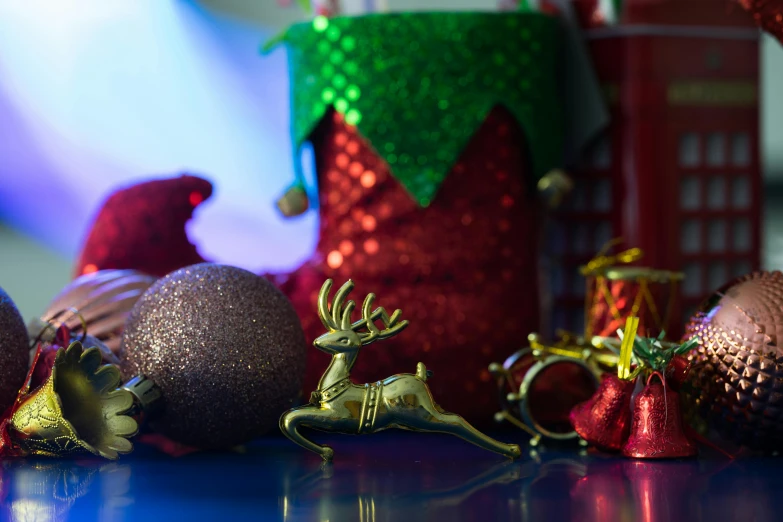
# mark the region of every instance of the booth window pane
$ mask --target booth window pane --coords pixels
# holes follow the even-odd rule
[[[688,263],[683,270],[684,274],[684,279],[682,283],[682,290],[684,295],[689,296],[700,296],[702,293],[701,277],[702,273],[700,264],[696,263]]]
[[[713,220],[709,222],[707,231],[708,251],[713,252],[723,252],[726,248],[726,224],[724,220]]]
[[[700,208],[700,202],[701,198],[700,189],[700,181],[698,177],[688,176],[681,179],[680,200],[681,208],[685,210],[696,210]]]
[[[731,161],[733,165],[743,167],[749,165],[751,160],[750,141],[749,135],[746,133],[737,133],[732,136],[732,156]]]
[[[750,207],[751,200],[750,193],[750,183],[747,177],[744,174],[743,176],[735,177],[732,182],[731,194],[732,202],[732,206],[736,209],[746,209]]]
[[[726,192],[725,179],[721,177],[713,177],[709,179],[707,186],[707,206],[711,209],[724,209],[726,206]]]
[[[750,223],[748,219],[742,218],[743,219],[736,220],[733,225],[733,250],[737,252],[746,252],[750,250],[751,246],[751,234]]]
[[[692,133],[686,133],[680,136],[679,151],[679,165],[685,167],[692,167],[700,165],[699,140],[698,134]]]
[[[697,253],[702,251],[701,236],[701,225],[699,221],[693,220],[688,220],[683,223],[681,231],[681,249],[683,253]]]
[[[721,166],[725,164],[726,160],[725,140],[723,134],[717,133],[712,133],[707,135],[706,144],[706,163],[710,166]]]

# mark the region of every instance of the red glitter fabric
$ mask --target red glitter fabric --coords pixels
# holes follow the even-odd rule
[[[133,269],[155,276],[163,276],[176,269],[205,261],[186,237],[185,224],[192,216],[194,208],[212,195],[212,184],[206,180],[190,175],[182,175],[175,178],[156,180],[138,184],[115,192],[106,200],[96,217],[84,244],[75,269],[75,278],[83,274],[105,269]]]
[[[759,27],[779,40],[783,45],[783,0],[739,0],[739,3],[752,14],[754,20]]]
[[[429,207],[420,208],[390,173],[389,167],[338,113],[326,118],[313,136],[319,180],[320,208],[320,236],[315,255],[280,285],[292,300],[310,340],[324,332],[315,311],[317,293],[326,278],[333,278],[337,287],[350,278],[356,282],[353,298],[360,301],[370,291],[377,295],[376,304],[390,311],[400,307],[411,325],[399,335],[364,348],[352,375],[357,382],[372,382],[396,373],[414,373],[419,360],[435,373],[428,383],[437,402],[446,409],[465,415],[475,421],[489,421],[499,408],[494,386],[487,368],[490,362],[503,358],[526,344],[526,335],[538,328],[537,253],[537,206],[531,190],[532,180],[525,180],[524,135],[512,116],[499,106],[491,114],[466,148]],[[315,349],[310,351],[304,391],[314,390],[330,358]]]

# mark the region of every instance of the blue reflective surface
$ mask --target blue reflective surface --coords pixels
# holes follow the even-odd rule
[[[272,437],[255,442],[242,453],[204,453],[172,458],[145,447],[116,463],[93,460],[10,460],[1,463],[0,495],[3,499],[3,519],[21,521],[90,520],[124,521],[161,520],[286,520],[346,521],[493,520],[600,521],[688,520],[692,522],[725,520],[752,521],[781,520],[783,459],[755,457],[732,462],[713,454],[693,461],[639,462],[572,450],[544,451],[513,463],[449,437],[431,434],[386,433],[362,437],[319,437],[336,448],[335,464],[328,466],[283,438]]]

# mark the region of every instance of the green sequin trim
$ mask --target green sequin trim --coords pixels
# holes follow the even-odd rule
[[[510,110],[524,129],[536,179],[561,163],[562,127],[557,79],[560,30],[556,19],[536,13],[405,13],[317,19],[290,27],[280,38],[288,46],[292,97],[292,135],[297,151],[331,107],[343,114],[347,123],[355,126],[389,165],[393,173],[421,206],[429,205],[452,166],[493,107],[500,104]]]

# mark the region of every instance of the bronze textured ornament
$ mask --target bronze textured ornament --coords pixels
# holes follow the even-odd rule
[[[371,310],[375,295],[371,293],[365,298],[362,308],[362,319],[352,323],[351,316],[356,304],[350,300],[343,306],[344,300],[353,287],[353,282],[349,280],[337,291],[330,311],[327,299],[333,282],[329,278],[322,287],[318,299],[318,314],[327,332],[316,339],[313,344],[318,349],[332,355],[332,361],[321,378],[317,390],[311,394],[310,404],[292,409],[280,417],[280,428],[284,434],[299,445],[320,455],[326,462],[333,459],[333,450],[327,446],[318,445],[300,434],[299,427],[306,427],[322,431],[350,434],[374,433],[390,428],[397,428],[414,431],[448,433],[459,437],[480,447],[515,459],[522,453],[518,445],[501,443],[485,435],[466,422],[461,416],[443,411],[435,402],[426,383],[431,374],[420,361],[414,374],[398,374],[377,382],[358,385],[350,381],[350,372],[362,348],[377,340],[385,339],[397,334],[409,324],[407,320],[400,321],[401,311],[397,309],[390,317],[382,307]],[[385,328],[381,331],[374,322],[380,319]]]
[[[703,426],[730,441],[757,450],[780,450],[783,446],[783,274],[777,271],[771,272],[761,271],[743,276],[720,288],[701,305],[689,322],[684,336],[697,339],[698,345],[688,356],[693,365],[687,391],[689,404],[699,416],[692,421],[700,421]]]
[[[38,339],[45,342],[53,342],[58,326],[66,326],[74,336],[80,336],[88,333],[104,343],[114,354],[118,353],[120,345],[120,337],[127,319],[135,303],[156,280],[156,278],[133,270],[102,270],[80,276],[65,287],[55,296],[42,314],[29,323],[28,330],[31,339]]]
[[[138,430],[137,422],[127,415],[134,405],[134,398],[128,391],[119,389],[120,379],[119,369],[113,365],[103,365],[101,353],[97,348],[83,349],[81,343],[75,341],[66,349],[59,350],[49,377],[37,390],[29,391],[30,376],[20,392],[16,402],[2,423],[2,454],[14,456],[36,455],[52,457],[83,453],[90,453],[110,459],[117,459],[119,454],[132,452],[133,446],[129,440]]]

